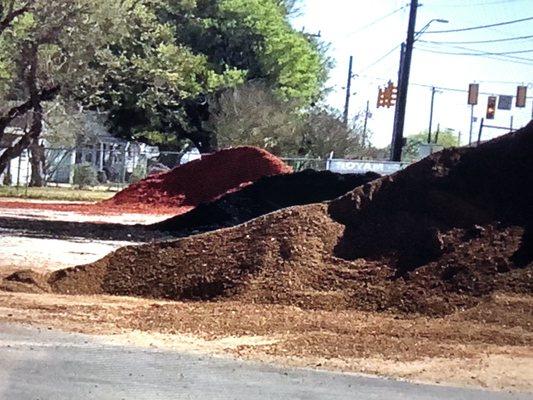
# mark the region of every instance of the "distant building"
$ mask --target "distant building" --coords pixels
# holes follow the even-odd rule
[[[141,143],[128,141],[114,137],[108,131],[103,123],[101,116],[93,112],[87,112],[85,116],[84,132],[79,135],[78,143],[70,148],[54,146],[47,140],[47,130],[45,125],[41,138],[41,143],[45,148],[45,181],[53,183],[73,183],[74,165],[89,164],[97,171],[100,182],[128,182],[132,174],[136,171],[141,174],[145,173],[148,160],[159,157],[159,148]],[[4,182],[4,176],[8,174],[11,176],[10,185],[25,185],[29,180],[31,169],[29,161],[29,150],[24,150],[20,157],[12,160],[7,171],[0,178],[0,184]],[[24,120],[17,120],[7,129],[3,139],[0,143],[0,154],[24,134],[26,125]]]

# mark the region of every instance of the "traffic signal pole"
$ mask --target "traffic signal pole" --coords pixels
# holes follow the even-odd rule
[[[393,136],[391,146],[391,161],[401,161],[403,142],[404,142],[403,135],[405,117],[407,94],[410,72],[411,61],[415,38],[415,29],[418,4],[418,0],[411,0],[410,9],[409,21],[404,53],[401,60],[400,71],[400,78],[398,84],[398,97],[396,105],[396,110],[393,131]]]

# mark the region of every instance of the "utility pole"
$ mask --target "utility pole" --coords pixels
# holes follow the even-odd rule
[[[366,107],[364,124],[362,141],[363,147],[364,147],[366,143],[367,131],[367,124],[369,116],[369,100],[367,100]]]
[[[469,146],[473,145],[472,144],[473,127],[474,121],[474,104],[471,104],[470,122],[469,137]]]
[[[413,49],[415,38],[415,29],[418,4],[418,0],[411,0],[410,7],[410,11],[406,42],[405,43],[405,50],[401,61],[400,72],[400,78],[398,84],[398,98],[396,106],[397,110],[395,117],[393,132],[393,138],[391,146],[391,161],[401,161],[403,142],[403,134],[405,118],[406,104],[411,62]]]
[[[345,125],[348,125],[349,110],[349,106],[351,94],[351,86],[353,63],[353,56],[350,56],[349,61],[348,76],[347,80],[346,93],[345,107],[344,108],[343,121]]]
[[[431,90],[432,91],[431,98],[430,115],[428,133],[428,141],[427,139],[428,144],[431,143],[432,133],[433,110],[434,108],[434,99],[436,90],[435,87],[432,87]]]

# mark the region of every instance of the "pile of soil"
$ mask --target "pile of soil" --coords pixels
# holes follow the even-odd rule
[[[374,180],[327,204],[316,204],[287,208],[234,227],[168,242],[122,248],[93,264],[58,271],[45,278],[52,291],[59,293],[128,295],[185,300],[235,299],[250,302],[297,305],[303,308],[339,309],[343,308],[441,315],[473,306],[495,292],[529,295],[533,292],[532,221],[533,123],[526,128],[473,149],[452,149],[434,155],[392,176]]]
[[[167,172],[151,176],[137,183],[131,185],[103,203],[106,204],[123,206],[138,205],[161,207],[193,207],[201,203],[212,201],[227,192],[231,191],[255,181],[262,177],[292,172],[291,168],[279,159],[263,149],[252,147],[238,147],[219,151],[175,168]]]
[[[210,203],[201,204],[190,211],[153,225],[153,229],[186,236],[192,233],[204,232],[237,225],[266,214],[287,207],[321,202],[334,199],[361,185],[380,177],[380,175],[372,172],[364,174],[339,174],[328,171],[305,170],[301,172],[264,177],[250,185],[236,192],[229,193]]]
[[[520,226],[526,229],[521,250],[515,256],[515,262],[524,265],[533,260],[533,150],[533,120],[527,127],[514,133],[508,134],[474,148],[448,149],[432,155],[396,174],[378,179],[358,188],[331,203],[329,210],[333,218],[347,227],[342,241],[337,248],[337,253],[348,259],[381,257],[387,254],[395,259],[400,273],[411,270],[441,257],[446,251],[440,234],[454,228],[470,229],[476,225],[495,223]]]
[[[523,268],[516,267],[511,260],[513,253],[518,249],[523,232],[523,228],[488,225],[479,228],[476,236],[464,229],[452,229],[441,236],[448,251],[438,260],[428,264],[405,276],[398,276],[394,263],[386,257],[373,260],[359,259],[350,262],[333,256],[334,249],[345,228],[330,218],[325,204],[314,204],[285,209],[259,218],[239,226],[168,242],[122,248],[93,264],[54,272],[46,279],[54,292],[66,294],[110,294],[181,300],[209,300],[229,298],[246,302],[293,305],[309,309],[345,309],[352,308],[371,311],[391,311],[432,315],[443,315],[459,309],[473,306],[495,291],[516,294],[530,294],[533,289],[533,264]]]

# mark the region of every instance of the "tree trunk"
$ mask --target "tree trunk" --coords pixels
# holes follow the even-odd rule
[[[34,187],[43,187],[45,182],[44,177],[45,152],[44,145],[39,144],[39,139],[37,138],[32,140],[32,142],[29,147],[30,151],[31,175],[29,186]]]
[[[9,162],[13,159],[19,157],[24,150],[29,147],[33,140],[37,140],[41,134],[42,128],[42,108],[39,103],[33,112],[31,128],[13,145],[5,150],[0,156],[0,175],[4,172]]]
[[[199,131],[187,133],[186,138],[192,141],[201,154],[211,153],[218,150],[218,143],[217,138],[215,133],[208,131]]]
[[[30,44],[22,50],[22,55],[27,64],[24,71],[26,87],[29,93],[29,97],[28,101],[10,110],[7,115],[0,118],[0,138],[4,134],[5,129],[14,118],[32,110],[32,120],[30,128],[19,140],[4,151],[0,156],[0,175],[4,172],[9,162],[13,159],[19,157],[24,150],[40,137],[43,125],[43,110],[41,102],[44,100],[51,100],[56,96],[59,90],[59,86],[40,91],[37,85],[38,53],[38,45],[34,44]]]

